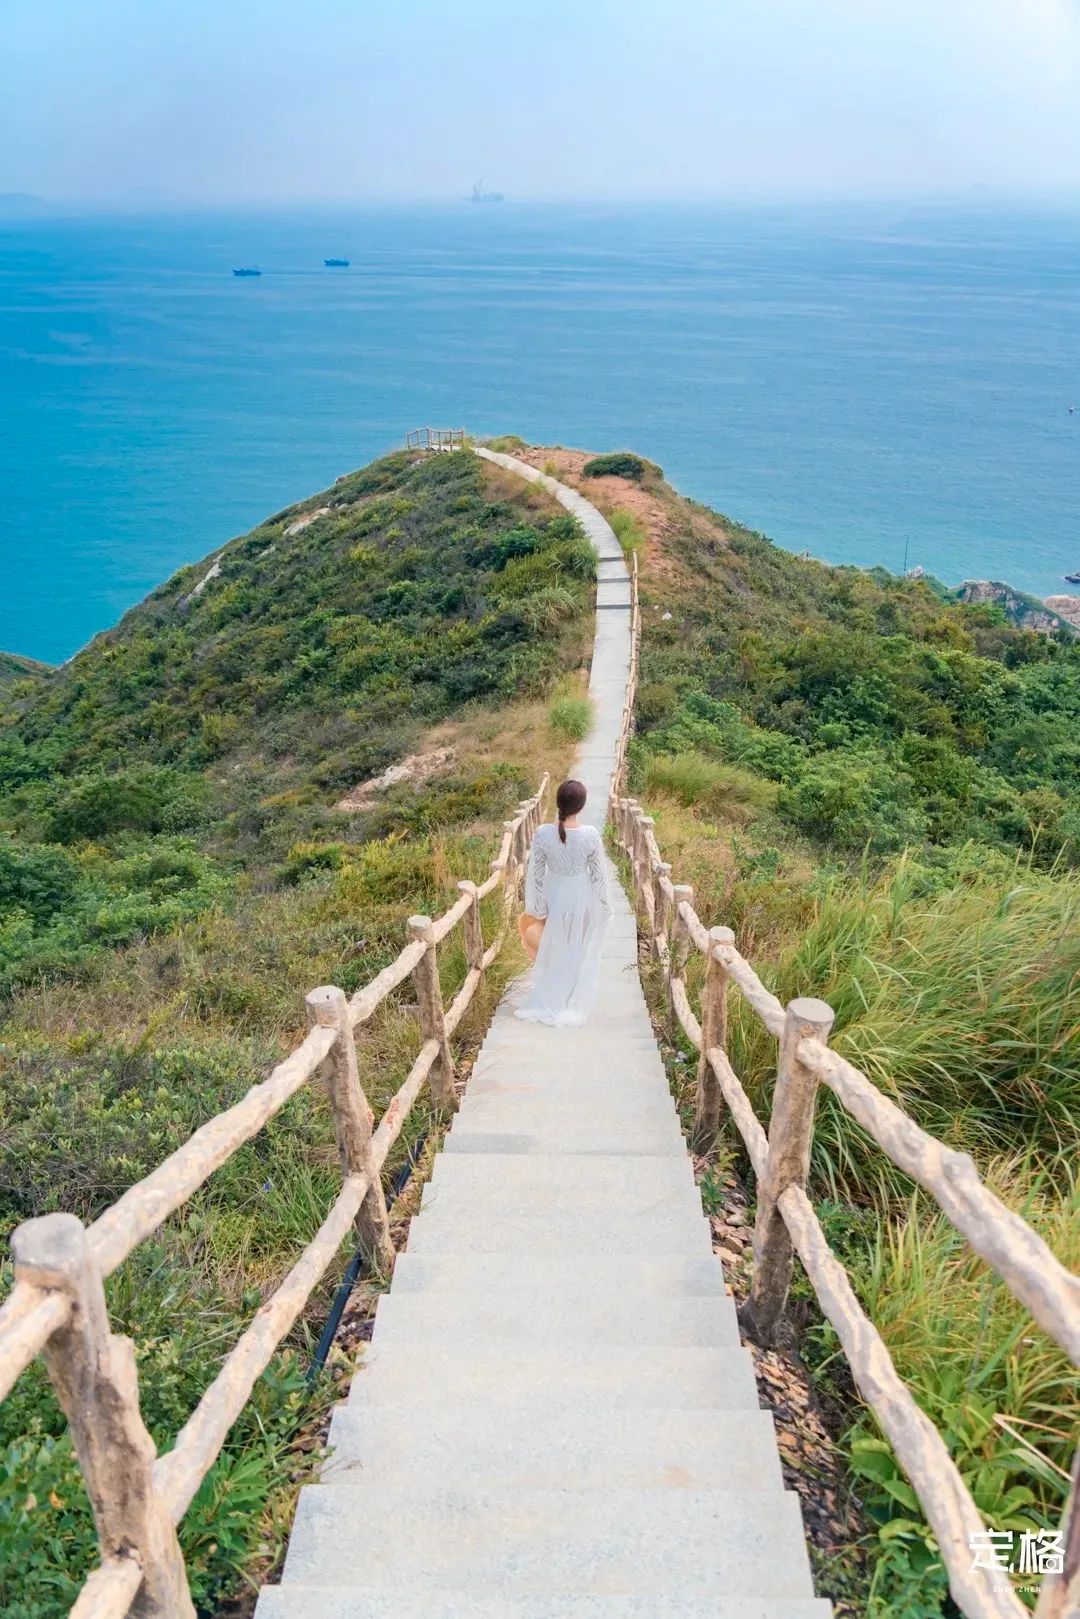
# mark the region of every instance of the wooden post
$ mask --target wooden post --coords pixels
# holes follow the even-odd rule
[[[628,821],[629,817],[628,800],[625,796],[619,796],[616,801],[616,816],[615,820],[619,845],[624,854],[629,854],[629,840]]]
[[[675,1016],[671,988],[672,978],[683,978],[690,945],[690,934],[684,919],[679,915],[679,906],[684,901],[693,903],[693,888],[689,885],[674,885],[673,894],[671,935],[669,941],[667,980],[667,999],[669,1027],[673,1029],[675,1025]]]
[[[373,1115],[360,1081],[357,1056],[346,996],[340,988],[324,985],[305,996],[309,1022],[313,1026],[333,1027],[338,1037],[326,1063],[328,1088],[343,1176],[362,1175],[369,1177],[370,1185],[355,1220],[359,1244],[370,1266],[385,1278],[392,1272],[395,1255],[389,1232],[388,1214],[379,1171],[373,1159],[371,1147]]]
[[[702,1044],[697,1073],[693,1141],[700,1150],[709,1150],[718,1132],[722,1097],[719,1081],[708,1057],[709,1051],[718,1047],[727,1050],[727,1003],[728,983],[719,948],[736,942],[734,932],[727,927],[715,927],[709,930],[709,945],[705,979],[702,994]]]
[[[1080,1449],[1074,1459],[1072,1487],[1062,1522],[1063,1566],[1061,1571],[1044,1576],[1035,1611],[1035,1619],[1075,1619],[1080,1612]]]
[[[772,1344],[790,1285],[793,1261],[793,1244],[777,1205],[780,1196],[791,1184],[805,1189],[809,1168],[818,1079],[797,1060],[796,1049],[801,1040],[813,1037],[826,1044],[836,1014],[825,1002],[812,998],[799,998],[788,1004],[779,1053],[778,1069],[768,1136],[768,1154],[763,1182],[758,1188],[758,1203],[753,1246],[754,1264],[751,1297],[744,1313],[746,1329],[760,1344]]]
[[[477,894],[477,884],[468,880],[462,880],[457,885],[460,891],[471,895],[472,903],[463,920],[463,928],[468,969],[483,970],[484,946],[480,913],[480,904]]]
[[[517,897],[518,887],[517,835],[513,820],[503,821],[503,830],[512,835],[504,869],[504,893],[508,916],[511,912]]]
[[[649,833],[655,824],[654,817],[644,815],[640,820],[640,858],[639,879],[641,906],[646,926],[646,931],[651,954],[655,947],[654,943],[656,928],[654,905],[653,873],[652,864],[653,857],[649,845]]]
[[[412,916],[408,922],[408,931],[413,938],[425,941],[428,947],[413,973],[418,998],[422,1033],[425,1041],[435,1039],[439,1044],[439,1055],[431,1071],[430,1081],[434,1102],[439,1109],[453,1109],[456,1104],[454,1088],[455,1069],[445,1030],[444,1011],[438,973],[436,945],[430,916]]]
[[[669,905],[662,886],[662,878],[670,880],[671,864],[663,861],[657,861],[652,868],[653,918],[653,931],[652,946],[653,952],[659,959],[660,955],[659,937],[663,933],[670,949],[670,940]]]
[[[46,1366],[67,1420],[97,1527],[102,1561],[136,1558],[143,1572],[141,1585],[129,1612],[138,1619],[195,1619],[182,1556],[173,1526],[153,1485],[154,1445],[140,1413],[134,1348],[130,1340],[110,1332],[102,1280],[83,1226],[73,1214],[56,1213],[26,1221],[11,1237],[16,1279],[69,1295],[73,1312],[43,1347]]]

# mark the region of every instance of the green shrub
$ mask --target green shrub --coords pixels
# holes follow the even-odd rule
[[[611,452],[591,459],[582,466],[582,476],[592,478],[607,476],[618,476],[640,483],[648,476],[658,479],[662,477],[662,470],[656,465],[631,452]]]
[[[203,778],[164,767],[151,765],[135,767],[106,774],[77,776],[62,794],[52,811],[49,828],[52,839],[65,844],[87,839],[99,839],[121,831],[153,832],[190,830],[206,820],[208,812],[208,790]]]
[[[562,696],[554,701],[549,710],[549,723],[554,733],[569,740],[581,741],[588,735],[591,727],[593,714],[591,701],[587,697],[575,696]]]

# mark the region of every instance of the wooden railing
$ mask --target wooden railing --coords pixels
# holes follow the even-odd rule
[[[236,1105],[207,1122],[151,1174],[131,1188],[87,1229],[71,1214],[56,1213],[27,1221],[12,1234],[15,1283],[0,1313],[0,1400],[40,1353],[66,1416],[96,1522],[101,1558],[70,1613],[77,1619],[122,1619],[132,1606],[141,1619],[195,1619],[176,1529],[260,1376],[352,1228],[373,1267],[385,1273],[394,1262],[380,1171],[426,1081],[439,1110],[455,1106],[454,1063],[449,1041],[507,936],[548,780],[545,776],[535,796],[519,804],[485,883],[460,882],[461,897],[440,918],[410,917],[408,942],[396,959],[349,999],[336,987],[317,988],[305,997],[310,1032],[300,1045]],[[167,1454],[159,1456],[141,1418],[133,1345],[109,1330],[103,1281],[321,1069],[326,1077],[343,1174],[342,1190],[316,1235],[231,1351]],[[361,1084],[353,1032],[411,975],[415,987],[422,1044],[413,1066],[376,1127]],[[463,929],[467,969],[463,984],[445,1007],[438,976],[437,947],[459,924]],[[496,936],[485,949],[479,905],[498,888],[503,894],[502,918]]]
[[[741,1318],[750,1336],[770,1344],[784,1308],[797,1253],[824,1314],[837,1332],[861,1395],[873,1412],[915,1490],[941,1551],[954,1601],[968,1619],[1018,1619],[1027,1612],[1001,1570],[973,1566],[984,1523],[938,1431],[913,1398],[828,1243],[806,1191],[817,1089],[825,1084],[894,1163],[934,1197],[953,1224],[1053,1339],[1080,1365],[1080,1279],[1063,1267],[1039,1235],[986,1188],[971,1159],[926,1133],[859,1070],[827,1046],[834,1014],[824,1001],[803,997],[783,1006],[737,949],[731,928],[705,926],[694,909],[692,887],[675,883],[654,835],[654,822],[635,799],[625,796],[626,753],[632,731],[640,623],[636,564],[632,571],[633,647],[630,682],[609,809],[614,836],[629,865],[640,928],[663,972],[670,1012],[698,1053],[693,1133],[697,1146],[705,1151],[716,1137],[725,1103],[753,1165],[758,1187],[751,1294]],[[778,1043],[777,1076],[767,1134],[727,1056],[728,991],[733,984]],[[1063,1532],[1064,1570],[1045,1575],[1036,1612],[1039,1619],[1075,1619],[1080,1612],[1080,1452]],[[699,1016],[687,993],[686,966],[692,949],[706,958]]]

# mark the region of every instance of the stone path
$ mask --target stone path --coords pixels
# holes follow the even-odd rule
[[[523,985],[511,986],[495,1016],[376,1319],[372,1345],[330,1430],[334,1453],[319,1484],[303,1489],[281,1584],[261,1592],[256,1619],[828,1619],[831,1605],[814,1597],[798,1502],[783,1486],[771,1417],[759,1409],[752,1369],[712,1245],[638,979],[635,918],[612,870],[615,918],[605,951],[596,1013],[584,1030],[544,1029],[512,1018]],[[602,824],[629,665],[629,587],[621,550],[608,524],[582,496],[511,457],[478,452],[548,487],[582,521],[600,556],[596,644],[590,682],[596,722],[579,755],[576,771],[590,789],[589,814]]]

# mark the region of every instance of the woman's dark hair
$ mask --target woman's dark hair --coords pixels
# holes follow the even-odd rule
[[[561,841],[565,843],[566,839],[564,824],[565,820],[581,811],[586,803],[587,791],[582,783],[573,779],[568,779],[559,786],[556,792],[556,803],[558,819],[558,833]]]

